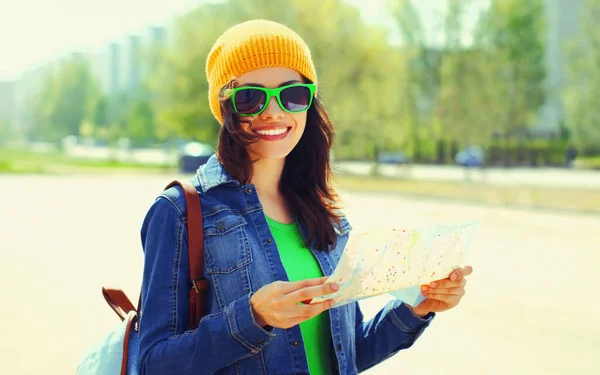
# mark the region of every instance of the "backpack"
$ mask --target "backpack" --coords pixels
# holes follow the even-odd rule
[[[111,331],[85,354],[77,369],[77,375],[138,375],[140,367],[139,348],[139,318],[141,314],[141,291],[137,310],[124,292],[118,288],[102,287],[102,295],[110,307],[114,310],[121,320],[121,324]],[[203,259],[203,234],[202,215],[199,196],[195,187],[190,183],[182,183],[176,180],[168,185],[165,190],[176,185],[180,186],[184,192],[186,201],[190,272],[192,287],[189,294],[190,318],[190,329],[196,329],[204,312],[204,295],[208,288],[208,280],[202,277]]]

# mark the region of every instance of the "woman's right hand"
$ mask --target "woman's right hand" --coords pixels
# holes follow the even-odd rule
[[[333,293],[338,290],[339,286],[334,283],[323,284],[329,277],[321,277],[323,278],[310,279],[294,282],[288,282],[278,281],[265,285],[252,295],[250,302],[252,307],[257,324],[262,327],[267,326],[278,328],[287,329],[312,318],[333,306],[333,300],[329,299],[322,302],[311,304],[301,304],[298,302],[308,301],[316,297]]]

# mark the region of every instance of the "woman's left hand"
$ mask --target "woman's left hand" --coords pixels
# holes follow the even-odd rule
[[[455,270],[446,278],[432,282],[428,285],[421,285],[421,292],[426,299],[417,306],[411,308],[415,314],[422,317],[426,315],[430,312],[442,312],[450,309],[458,305],[465,293],[466,277],[470,275],[473,271],[472,266],[466,266]]]

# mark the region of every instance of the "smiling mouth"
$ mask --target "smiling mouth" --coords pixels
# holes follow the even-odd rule
[[[254,133],[257,134],[260,139],[266,141],[278,141],[283,139],[287,137],[293,127],[280,127],[275,129],[262,129],[254,130]]]
[[[260,136],[279,136],[287,133],[292,128],[290,127],[284,127],[286,128],[282,128],[263,130],[254,130],[254,132]]]

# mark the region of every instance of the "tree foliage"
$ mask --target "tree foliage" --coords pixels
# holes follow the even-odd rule
[[[29,131],[30,137],[51,140],[56,140],[69,135],[79,135],[82,123],[91,116],[97,101],[100,95],[100,91],[96,81],[91,72],[88,61],[83,56],[75,55],[59,63],[56,68],[48,73],[45,77],[45,81],[40,91],[36,96],[32,108],[33,126]]]
[[[572,132],[575,143],[582,149],[591,151],[600,152],[600,31],[597,20],[600,15],[600,0],[584,0],[582,4],[580,16],[580,31],[578,37],[565,46],[567,54],[566,66],[566,88],[563,93],[566,111],[566,121],[569,128]]]

